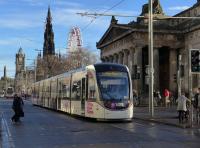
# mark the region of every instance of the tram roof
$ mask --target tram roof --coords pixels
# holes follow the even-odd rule
[[[97,64],[85,66],[83,67],[68,71],[58,75],[45,79],[35,82],[35,83],[39,83],[39,82],[53,79],[57,78],[61,78],[65,76],[67,76],[73,73],[83,71],[87,69],[92,69],[92,67],[98,68],[96,67],[100,68],[98,67],[109,66],[116,67],[124,69],[126,66],[125,66],[121,64],[113,63],[95,63]]]

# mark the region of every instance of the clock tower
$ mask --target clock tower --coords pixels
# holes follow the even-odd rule
[[[20,71],[25,70],[25,54],[24,54],[22,49],[20,46],[18,53],[16,55],[16,63],[15,61],[16,65],[16,74],[22,72]]]

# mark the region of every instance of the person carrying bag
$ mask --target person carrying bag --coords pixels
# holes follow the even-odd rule
[[[20,117],[24,117],[24,113],[23,108],[24,103],[21,97],[20,97],[16,94],[15,93],[14,98],[12,108],[15,114],[13,115],[11,119],[13,122],[17,122],[20,121]]]

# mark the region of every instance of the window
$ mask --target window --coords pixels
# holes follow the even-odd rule
[[[81,99],[81,81],[79,81],[75,82],[77,81],[73,82],[72,89],[72,99],[79,100]]]
[[[59,91],[60,95],[59,96],[63,99],[70,99],[70,78],[68,77],[66,77],[59,80],[60,81],[59,84]]]
[[[70,96],[70,86],[66,84],[62,84],[62,88],[61,91],[62,97],[68,99]]]
[[[89,78],[88,90],[89,92],[88,91],[89,95],[89,99],[96,99],[96,90],[95,83],[96,85],[95,80],[92,76],[91,78]]]

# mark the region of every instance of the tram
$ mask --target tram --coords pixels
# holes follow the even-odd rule
[[[8,87],[6,91],[5,97],[8,98],[13,98],[14,96],[14,88],[12,87]]]
[[[132,119],[133,115],[133,103],[132,86],[130,74],[127,66],[122,65],[118,64],[105,63],[96,64],[87,66],[76,70],[67,72],[44,80],[34,83],[32,87],[32,104],[44,107],[69,113],[70,114],[75,115],[102,120],[128,120]]]

